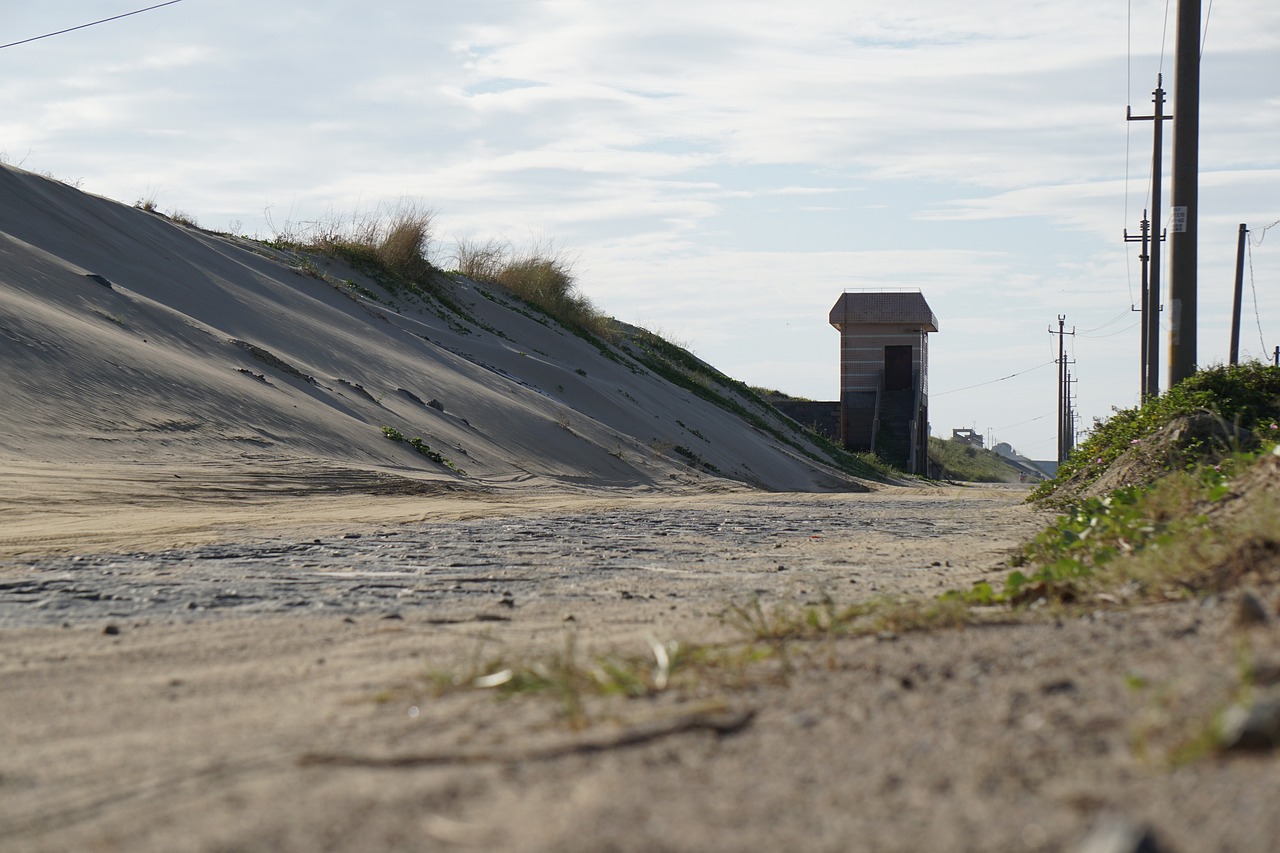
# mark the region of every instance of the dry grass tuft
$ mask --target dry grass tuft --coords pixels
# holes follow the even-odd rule
[[[428,260],[433,234],[434,211],[415,203],[402,202],[391,214],[377,234],[375,245],[377,255],[387,269],[396,275],[411,281],[420,282],[430,277],[432,268]]]
[[[275,230],[274,243],[291,248],[313,251],[332,257],[340,257],[359,268],[381,270],[393,277],[430,287],[434,270],[430,258],[434,245],[434,228],[435,212],[420,201],[403,199],[393,206],[382,206],[370,213],[356,213],[344,218],[333,215],[308,223],[286,223],[284,227]]]
[[[613,335],[611,320],[599,312],[578,286],[573,259],[550,242],[538,242],[525,251],[517,251],[509,244],[490,239],[486,241],[458,241],[454,255],[458,272],[476,281],[497,285],[540,309],[570,329],[608,339]]]

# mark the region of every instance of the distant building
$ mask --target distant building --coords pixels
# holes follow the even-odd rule
[[[952,429],[952,441],[960,442],[981,448],[985,446],[984,438],[981,434],[970,428]]]
[[[830,312],[830,322],[841,334],[840,438],[845,448],[855,451],[874,451],[903,466],[910,473],[925,474],[928,462],[927,334],[938,331],[937,319],[919,291],[844,292]]]

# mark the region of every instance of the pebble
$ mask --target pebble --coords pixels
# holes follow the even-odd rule
[[[1268,623],[1269,617],[1265,606],[1254,591],[1246,589],[1240,591],[1236,601],[1235,620],[1236,624],[1243,627],[1248,627]]]
[[[1083,840],[1074,849],[1074,853],[1161,853],[1164,849],[1157,842],[1149,830],[1124,816],[1107,815],[1098,819]]]
[[[1220,742],[1223,749],[1229,752],[1248,752],[1271,751],[1280,746],[1280,691],[1272,690],[1258,696],[1250,703],[1232,705],[1222,716]]]

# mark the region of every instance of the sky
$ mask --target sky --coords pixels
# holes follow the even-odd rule
[[[1176,1],[802,0],[798,2],[554,0],[377,0],[182,0],[174,5],[0,50],[0,158],[127,204],[150,199],[161,211],[180,211],[210,229],[265,237],[320,221],[346,221],[410,201],[435,211],[434,262],[447,269],[458,241],[499,239],[519,249],[551,246],[573,261],[582,291],[605,313],[662,333],[738,380],[817,400],[838,397],[838,336],[827,314],[845,289],[919,288],[940,321],[930,340],[930,422],[935,436],[967,427],[1038,460],[1056,455],[1057,321],[1062,315],[1080,430],[1138,402],[1140,271],[1135,235],[1151,192],[1152,122],[1126,122],[1126,108],[1147,116],[1159,73],[1172,111]],[[1248,223],[1241,357],[1270,359],[1280,340],[1280,225],[1280,147],[1280,5],[1271,0],[1205,0],[1201,84],[1198,364],[1227,361],[1238,224]],[[0,0],[0,45],[149,7],[149,0]],[[1163,220],[1167,226],[1172,133],[1165,130]],[[1162,387],[1167,384],[1167,345],[1161,341]]]

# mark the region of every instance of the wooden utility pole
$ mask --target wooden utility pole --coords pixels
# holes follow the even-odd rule
[[[1075,328],[1069,333],[1065,332],[1065,315],[1058,315],[1058,329],[1055,333],[1051,326],[1048,331],[1052,334],[1057,334],[1059,338],[1058,377],[1058,463],[1063,464],[1072,449],[1070,436],[1072,431],[1068,420],[1071,416],[1071,411],[1069,395],[1070,381],[1065,354],[1065,337],[1069,335],[1074,336]]]
[[[1159,225],[1161,220],[1163,173],[1162,159],[1163,145],[1163,122],[1174,118],[1164,114],[1165,93],[1162,87],[1162,75],[1158,75],[1156,88],[1153,92],[1154,113],[1150,116],[1133,116],[1130,109],[1127,114],[1127,121],[1153,121],[1152,190],[1152,209],[1158,235],[1151,243],[1149,276],[1145,280],[1143,299],[1146,310],[1142,318],[1145,373],[1141,389],[1143,401],[1159,395],[1159,342],[1161,302],[1161,244],[1165,236]]]
[[[1246,223],[1240,223],[1239,229],[1233,300],[1233,310],[1229,358],[1229,365],[1238,365],[1240,331],[1242,304],[1242,293],[1244,258],[1248,231]]]
[[[1198,162],[1201,7],[1201,0],[1178,0],[1173,146],[1171,232],[1170,249],[1170,318],[1169,381],[1170,387],[1195,373],[1197,358],[1197,276]]]
[[[1144,402],[1151,397],[1158,395],[1158,390],[1149,390],[1150,377],[1156,375],[1156,371],[1148,369],[1148,361],[1152,353],[1157,351],[1157,347],[1151,343],[1152,325],[1158,330],[1158,317],[1160,309],[1158,302],[1158,286],[1153,298],[1149,275],[1149,262],[1152,258],[1149,253],[1150,231],[1150,222],[1147,216],[1148,212],[1144,209],[1140,227],[1140,235],[1129,235],[1126,228],[1123,239],[1127,242],[1141,242],[1141,252],[1139,256],[1141,267],[1141,300],[1140,315],[1141,340],[1140,345],[1140,365],[1139,386],[1141,398]],[[1148,324],[1148,312],[1154,310],[1157,320],[1156,324]],[[1164,241],[1165,235],[1161,234],[1157,240]]]

